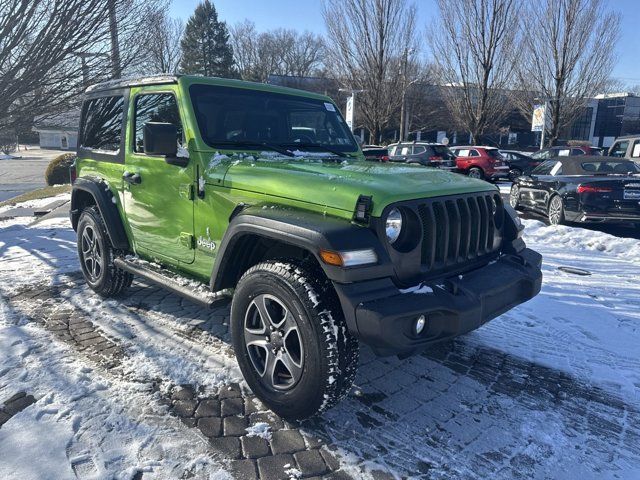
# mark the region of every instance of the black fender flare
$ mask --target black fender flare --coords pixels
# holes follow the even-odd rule
[[[389,256],[373,230],[365,226],[357,225],[348,220],[323,215],[318,213],[280,207],[272,208],[248,207],[232,218],[219,247],[211,277],[211,290],[217,291],[225,287],[225,273],[237,259],[237,248],[239,240],[248,235],[268,238],[306,250],[314,256],[330,281],[341,283],[347,283],[391,276],[393,272]],[[319,257],[319,250],[344,251],[362,249],[373,248],[378,258],[377,264],[366,266],[345,268],[325,264]]]
[[[130,250],[129,242],[124,227],[117,205],[112,201],[113,195],[107,183],[102,179],[86,177],[81,177],[76,179],[72,187],[70,217],[73,229],[76,230],[79,218],[84,205],[83,198],[86,194],[90,195],[99,210],[104,222],[113,247],[120,250]]]

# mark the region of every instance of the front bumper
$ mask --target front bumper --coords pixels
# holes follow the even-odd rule
[[[437,282],[430,286],[432,293],[403,293],[388,279],[384,279],[346,284],[335,284],[350,329],[363,342],[369,345],[379,355],[398,355],[405,356],[417,353],[430,344],[449,339],[473,330],[517,305],[530,299],[539,293],[542,281],[541,264],[541,255],[531,249],[525,249],[515,255],[507,254],[501,256],[496,261],[476,270]],[[422,314],[427,320],[424,330],[418,336],[414,332],[414,321]]]

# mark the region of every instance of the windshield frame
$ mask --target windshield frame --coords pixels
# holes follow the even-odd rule
[[[339,109],[329,98],[320,98],[313,96],[306,96],[260,89],[254,89],[231,86],[214,85],[205,83],[193,83],[188,87],[189,98],[194,116],[194,125],[197,129],[199,138],[204,144],[213,149],[259,151],[265,150],[259,143],[268,143],[292,151],[299,150],[309,154],[335,151],[345,155],[360,153],[360,147]],[[245,140],[238,140],[236,146],[234,141],[222,138],[218,139],[213,139],[203,134],[202,118],[200,114],[202,110],[198,102],[198,95],[208,90],[220,94],[235,94],[249,96],[254,93],[267,99],[300,102],[313,104],[315,108],[310,110],[324,111],[335,114],[335,120],[344,131],[342,138],[349,142],[343,144],[333,143],[318,143],[306,148],[297,148],[291,138],[280,142],[276,140],[268,142],[253,141],[249,139]],[[290,129],[303,128],[293,124]],[[285,115],[289,111],[284,109]]]

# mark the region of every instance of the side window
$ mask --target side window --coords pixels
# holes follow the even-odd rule
[[[400,155],[410,155],[411,153],[411,147],[402,147]]]
[[[611,149],[611,153],[608,155],[610,156],[622,158],[626,155],[626,153],[629,143],[629,141],[619,141],[621,142],[616,142]]]
[[[583,150],[577,148],[573,148],[572,150],[571,148],[571,155],[576,156],[580,155],[584,155],[585,154]]]
[[[469,155],[471,157],[479,157],[480,155],[477,150],[470,150]]]
[[[394,146],[389,149],[389,156],[393,156],[397,153],[395,153],[397,148],[398,147]]]
[[[631,157],[634,158],[640,158],[640,140],[636,140],[633,145],[633,148],[631,153]]]
[[[569,149],[559,149],[557,155],[560,156],[569,156],[571,152],[571,150]],[[579,153],[582,154],[582,152]],[[577,152],[576,155],[578,155]],[[574,150],[576,150],[575,148]]]
[[[413,149],[413,154],[420,154],[425,152],[426,150],[424,146],[414,146]]]
[[[183,130],[179,114],[177,103],[174,95],[170,93],[160,93],[156,94],[143,94],[136,97],[135,102],[135,117],[134,121],[135,135],[134,151],[139,152],[144,152],[143,134],[144,124],[148,122],[154,122],[171,123],[177,126],[177,140],[178,144],[183,144]]]
[[[470,151],[467,149],[461,149],[457,151],[456,155],[458,156],[465,157],[469,157],[470,155]]]
[[[81,135],[81,146],[84,148],[103,151],[116,152],[119,150],[122,136],[122,123],[124,111],[124,97],[120,96],[94,98],[86,101],[83,107],[83,131]]]

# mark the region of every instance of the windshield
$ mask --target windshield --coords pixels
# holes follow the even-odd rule
[[[190,86],[190,94],[199,129],[203,140],[211,147],[237,146],[247,150],[261,150],[268,145],[303,150],[345,152],[356,152],[358,147],[347,125],[333,104],[322,100],[292,95],[238,88],[198,84]]]

